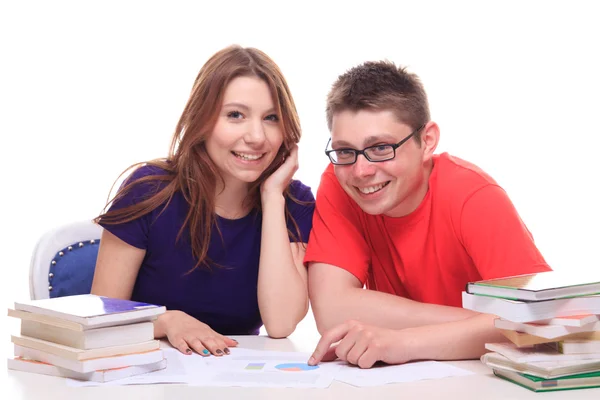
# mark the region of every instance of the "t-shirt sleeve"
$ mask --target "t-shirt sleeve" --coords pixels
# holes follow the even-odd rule
[[[463,244],[483,279],[490,279],[546,271],[550,269],[534,242],[533,238],[520,217],[505,191],[499,186],[490,184],[479,189],[469,196],[463,205],[460,220],[460,233]]]
[[[365,239],[359,213],[353,206],[353,200],[346,194],[334,174],[325,172],[322,177],[320,185],[317,192],[316,207],[313,219],[313,227],[304,260],[305,263],[317,262],[333,265],[352,273],[363,285],[367,281],[370,263],[370,251]]]
[[[309,239],[312,226],[312,222],[315,205],[315,200],[310,187],[295,179],[290,185],[290,193],[294,198],[286,198],[286,206],[293,220],[287,219],[287,225],[288,231],[293,233],[289,235],[290,242],[296,242],[307,243]],[[300,234],[299,238],[295,224],[297,225]],[[297,203],[294,199],[298,200]]]
[[[149,233],[153,212],[151,212],[129,222],[117,224],[111,224],[103,223],[101,219],[99,224],[105,229],[113,234],[125,242],[139,249],[147,249]],[[147,182],[134,184],[128,192],[123,196],[116,199],[110,206],[109,211],[121,209],[138,203],[146,199],[158,190],[158,181]],[[123,183],[120,188],[119,192],[127,185],[149,175],[160,175],[159,170],[157,172],[153,167],[143,166],[134,171]]]

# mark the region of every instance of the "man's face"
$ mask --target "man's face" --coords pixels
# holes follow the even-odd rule
[[[351,198],[368,214],[398,217],[409,214],[417,208],[427,191],[428,175],[425,162],[431,158],[431,154],[423,143],[419,146],[416,140],[411,138],[395,150],[395,158],[381,162],[370,162],[362,155],[358,155],[356,162],[350,165],[335,165],[334,168],[338,181]],[[385,144],[396,144],[412,133],[413,128],[399,121],[391,111],[368,110],[346,111],[337,113],[333,116],[331,134],[332,138],[331,149],[347,148],[361,150],[369,146]]]

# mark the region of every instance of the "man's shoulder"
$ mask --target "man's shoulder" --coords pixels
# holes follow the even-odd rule
[[[333,214],[355,221],[369,217],[352,198],[346,192],[340,183],[335,173],[333,165],[329,164],[322,174],[321,179],[316,196],[316,201],[317,209],[327,210]]]
[[[341,193],[341,192],[345,193],[335,174],[334,168],[333,164],[329,164],[325,169],[321,175],[321,179],[318,190],[319,193],[325,191],[329,192],[333,191]]]
[[[478,166],[470,162],[447,153],[443,153],[436,156],[434,160],[434,169],[436,177],[436,182],[439,189],[460,195],[462,193],[468,194],[485,186],[492,185],[499,185],[491,176]]]

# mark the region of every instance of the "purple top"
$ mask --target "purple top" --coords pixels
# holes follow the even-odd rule
[[[180,310],[207,324],[217,332],[225,335],[244,334],[257,334],[262,324],[257,301],[257,288],[261,235],[262,212],[252,211],[247,216],[234,220],[217,217],[216,223],[221,230],[222,238],[213,226],[208,254],[208,258],[222,267],[213,266],[211,272],[201,267],[186,275],[197,264],[192,253],[187,227],[177,242],[176,239],[189,207],[181,193],[177,192],[167,207],[161,206],[136,220],[118,225],[100,225],[127,243],[146,251],[132,294],[131,300],[166,306],[167,310]],[[286,206],[300,228],[301,242],[307,243],[311,227],[314,208],[314,197],[310,189],[299,181],[292,181],[290,193],[298,200],[311,202],[306,206],[286,198]],[[113,204],[111,209],[117,209],[135,203],[156,190],[156,182],[135,185],[128,195]],[[127,181],[138,179],[144,176],[165,174],[164,170],[151,166],[143,166],[134,172]],[[288,229],[295,234],[294,224],[288,220]]]

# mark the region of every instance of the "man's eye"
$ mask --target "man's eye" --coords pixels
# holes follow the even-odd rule
[[[371,151],[376,154],[379,154],[384,155],[388,153],[392,150],[391,146],[387,145],[378,145],[380,146],[373,147]]]
[[[349,149],[339,149],[341,150],[336,150],[338,157],[349,157],[353,156],[353,151]]]

